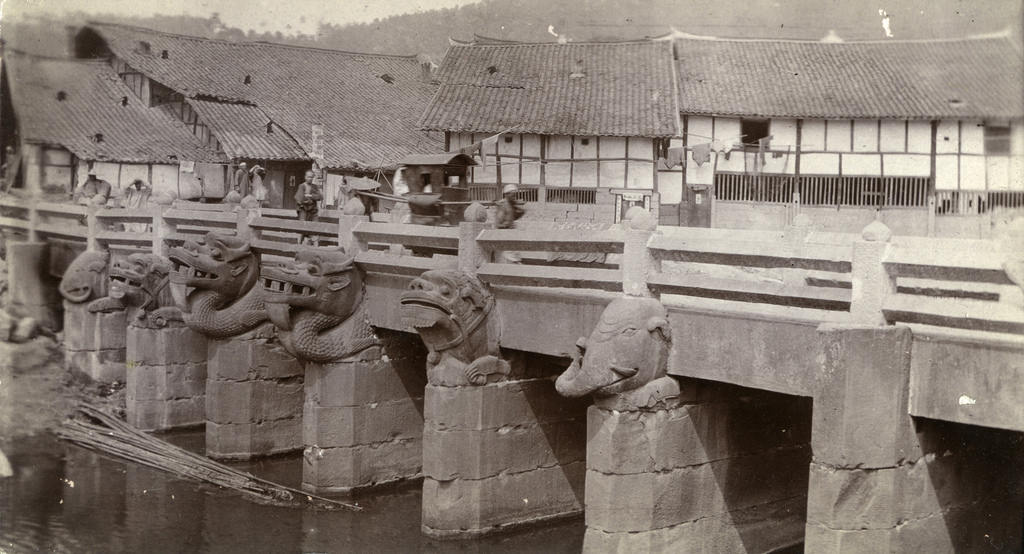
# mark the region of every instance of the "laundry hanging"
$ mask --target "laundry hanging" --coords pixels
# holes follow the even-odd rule
[[[692,147],[692,157],[694,162],[699,166],[710,161],[711,143],[706,143],[702,144],[699,144]]]

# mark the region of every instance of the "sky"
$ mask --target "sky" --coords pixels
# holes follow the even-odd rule
[[[394,15],[472,4],[479,0],[211,0],[0,0],[0,18],[17,18],[42,15],[51,16],[73,12],[134,14],[139,16],[162,15],[187,15],[208,17],[217,12],[224,24],[247,31],[281,31],[287,34],[299,32],[313,35],[321,21],[334,24],[361,23]]]

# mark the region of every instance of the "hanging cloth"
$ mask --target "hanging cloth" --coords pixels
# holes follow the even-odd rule
[[[673,168],[677,166],[682,166],[684,163],[685,149],[682,147],[671,147],[667,149],[666,160],[666,164],[669,169]]]
[[[711,143],[706,143],[702,144],[699,144],[692,147],[692,157],[694,162],[699,166],[710,161]]]

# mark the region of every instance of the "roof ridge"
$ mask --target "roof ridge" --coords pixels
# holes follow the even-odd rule
[[[254,41],[250,40],[238,41],[203,37],[162,31],[133,25],[96,21],[87,21],[85,26],[92,26],[111,27],[127,29],[193,41],[218,43],[243,47],[254,45],[303,50],[320,51],[331,53],[371,57],[409,59],[415,59],[420,54],[393,54],[358,52],[323,47],[295,45],[265,41]]]
[[[659,40],[652,38],[644,38],[642,39],[629,39],[617,41],[573,41],[561,43],[559,42],[528,42],[510,41],[494,44],[478,44],[470,42],[464,42],[457,39],[452,39],[453,43],[449,45],[452,47],[470,47],[493,48],[521,47],[544,46],[568,46],[613,45],[636,44],[657,44]]]
[[[661,36],[652,38],[651,41],[666,41],[687,40],[717,42],[783,43],[819,44],[840,46],[845,45],[878,44],[945,43],[968,42],[1003,39],[1012,42],[1009,27],[1000,31],[952,38],[891,39],[844,40],[835,42],[825,42],[820,39],[791,39],[769,38],[722,37],[707,35],[698,35],[676,30]]]

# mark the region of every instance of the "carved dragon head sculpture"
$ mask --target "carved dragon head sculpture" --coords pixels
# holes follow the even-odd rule
[[[340,248],[310,248],[298,252],[292,264],[262,268],[261,278],[267,312],[271,320],[278,329],[282,343],[295,357],[316,362],[328,362],[342,359],[379,343],[362,312],[363,276],[353,259]]]
[[[224,303],[242,296],[256,284],[260,272],[258,259],[246,240],[209,231],[201,243],[187,240],[182,246],[171,248],[168,258],[175,268],[170,278],[175,299],[183,309],[188,310],[187,296],[194,290],[214,291]]]
[[[483,384],[504,378],[510,371],[509,364],[500,358],[499,337],[499,322],[495,316],[494,298],[479,280],[463,272],[455,270],[429,270],[413,281],[399,299],[403,323],[417,331],[430,353],[428,357],[428,374],[431,382],[437,384]]]
[[[83,252],[75,258],[65,271],[59,286],[60,293],[66,300],[72,303],[84,303],[88,301],[106,296],[108,281],[108,267],[110,259],[110,252]]]
[[[668,355],[671,345],[671,333],[665,308],[657,299],[638,297],[623,297],[615,300],[606,307],[597,326],[588,338],[581,338],[577,343],[578,352],[572,364],[556,381],[556,388],[563,396],[578,397],[593,393],[597,398],[620,407],[651,407],[662,401],[679,395],[679,388],[675,380],[667,376]]]
[[[162,327],[174,321],[181,321],[180,311],[175,306],[168,286],[172,265],[166,258],[152,254],[136,253],[114,263],[109,270],[109,284],[107,297],[95,300],[89,304],[88,309],[93,312],[109,312],[134,307],[140,309],[136,315],[136,323],[146,326]]]

